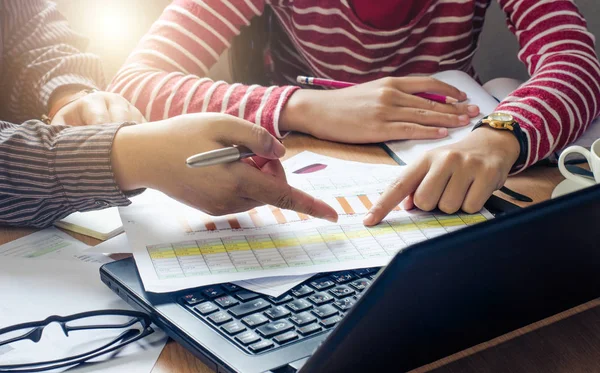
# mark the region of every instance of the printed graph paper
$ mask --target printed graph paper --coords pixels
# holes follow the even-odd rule
[[[464,214],[452,215],[421,213],[408,215],[402,216],[395,216],[374,227],[366,227],[361,223],[332,225],[279,233],[226,236],[146,246],[158,279],[164,279],[201,276],[215,274],[258,271],[296,267],[308,267],[378,258],[390,258],[409,245],[486,220],[483,214],[468,215]]]

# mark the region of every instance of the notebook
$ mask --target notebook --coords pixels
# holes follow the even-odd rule
[[[123,225],[117,208],[110,208],[101,210],[85,212],[76,212],[59,221],[55,222],[54,225],[61,228],[88,236],[101,240],[106,240],[115,236],[123,232]]]

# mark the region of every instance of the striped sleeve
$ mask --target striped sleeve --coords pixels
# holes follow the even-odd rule
[[[120,190],[115,181],[111,166],[111,151],[113,139],[121,125],[116,124],[80,127],[59,126],[55,125],[49,126],[39,121],[32,120],[19,125],[0,121],[0,224],[45,227],[75,211],[84,211],[114,206],[123,206],[131,203]]]
[[[38,118],[48,111],[48,104],[51,94],[58,88],[69,85],[76,85],[88,88],[104,87],[104,78],[101,64],[97,56],[79,52],[87,46],[87,40],[73,32],[58,11],[55,4],[46,0],[1,0],[3,49],[2,76],[0,83],[5,100],[4,118],[18,123],[32,118]]]
[[[213,81],[205,76],[223,52],[230,47],[231,40],[240,33],[241,28],[249,25],[252,18],[261,14],[265,5],[263,0],[175,0],[163,13],[142,40],[109,86],[110,91],[121,94],[137,107],[148,120],[153,121],[193,112],[221,112],[242,118],[264,127],[276,136],[281,137],[278,128],[279,114],[287,99],[297,87],[290,86],[276,87],[264,87],[257,85],[228,84],[223,81]]]
[[[576,139],[600,113],[600,66],[595,51],[595,37],[587,30],[585,20],[579,12],[573,0],[499,0],[500,5],[507,15],[509,27],[517,37],[520,44],[519,59],[527,66],[531,78],[502,102],[497,110],[514,116],[527,135],[529,147],[526,164],[528,166],[550,155],[553,151],[561,149]]]

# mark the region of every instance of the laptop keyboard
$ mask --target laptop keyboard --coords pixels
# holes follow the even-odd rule
[[[325,332],[339,323],[354,304],[360,295],[372,282],[380,268],[369,268],[355,270],[318,274],[279,297],[275,298],[252,292],[229,283],[197,288],[180,298],[180,304],[201,320],[216,330],[245,352],[255,354],[275,349],[292,342],[310,338]]]

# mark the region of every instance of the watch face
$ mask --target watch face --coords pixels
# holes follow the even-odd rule
[[[503,113],[493,113],[489,115],[488,118],[495,121],[506,122],[511,122],[513,121],[513,117],[511,115]]]

